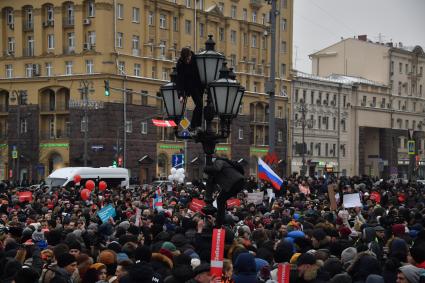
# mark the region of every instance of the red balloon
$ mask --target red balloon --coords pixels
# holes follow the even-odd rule
[[[75,175],[73,181],[74,179],[74,182],[75,184],[80,183],[81,179],[81,176],[79,175]]]
[[[82,199],[85,201],[89,199],[90,198],[90,194],[91,194],[90,190],[86,189],[82,189],[84,190],[81,190],[80,194]]]
[[[89,190],[91,191],[95,188],[95,184],[93,180],[89,180],[85,183],[85,187]]]
[[[107,183],[104,181],[100,181],[99,184],[99,190],[102,191],[106,190],[107,187]]]

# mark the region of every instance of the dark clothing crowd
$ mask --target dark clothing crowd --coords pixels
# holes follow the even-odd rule
[[[194,199],[201,200],[205,197],[205,186],[201,181],[185,185],[177,184],[157,188],[147,185],[124,188],[93,189],[89,197],[81,198],[81,187],[62,188],[32,187],[25,190],[31,193],[30,199],[21,199],[22,193],[16,188],[5,186],[0,193],[0,283],[117,283],[156,282],[207,283],[211,282],[242,283],[272,282],[311,283],[331,282],[336,283],[414,283],[425,282],[425,209],[424,186],[418,183],[389,180],[374,180],[369,177],[337,178],[307,178],[294,176],[286,178],[280,190],[276,190],[267,183],[251,177],[232,205],[228,204],[221,228],[225,230],[224,256],[221,276],[211,275],[211,246],[213,229],[217,227],[217,215],[205,215],[191,205]],[[356,207],[344,207],[345,194],[358,194],[362,204]],[[114,207],[116,213],[105,221],[99,217],[99,210],[110,205]],[[252,203],[250,194],[263,192],[264,199]],[[288,281],[282,281],[282,266],[286,267]]]

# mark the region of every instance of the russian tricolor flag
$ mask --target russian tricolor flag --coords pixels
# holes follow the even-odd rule
[[[260,179],[270,182],[276,190],[280,190],[283,180],[266,164],[260,157],[258,160],[258,175]]]

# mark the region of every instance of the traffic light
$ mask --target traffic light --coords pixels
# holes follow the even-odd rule
[[[121,167],[122,167],[123,163],[123,159],[124,158],[120,157],[118,159],[118,166]]]
[[[116,168],[117,166],[117,161],[115,160],[113,160],[112,167]]]
[[[105,86],[104,84],[105,90],[105,96],[110,96],[110,89],[109,80],[104,80],[104,82]]]

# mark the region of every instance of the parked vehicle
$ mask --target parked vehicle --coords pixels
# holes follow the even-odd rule
[[[94,181],[98,180],[102,180],[106,182],[109,187],[114,187],[119,186],[128,188],[129,184],[129,170],[125,168],[103,167],[96,168],[92,167],[64,167],[66,168],[61,168],[54,171],[48,176],[44,185],[49,187],[50,189],[56,187],[69,187],[74,186],[74,177],[78,174],[81,178],[80,183],[84,184],[88,180],[90,179]]]

